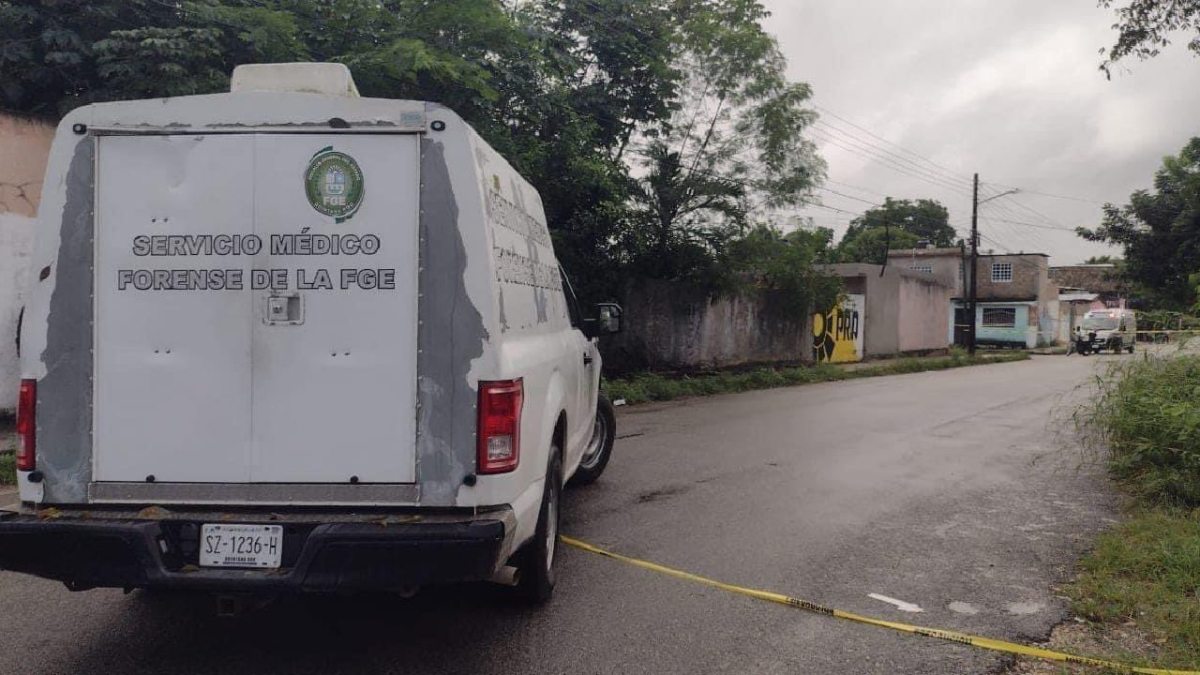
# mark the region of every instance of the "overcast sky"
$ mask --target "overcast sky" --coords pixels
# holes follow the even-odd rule
[[[857,213],[871,205],[828,190],[876,203],[886,195],[898,198],[935,198],[950,208],[951,222],[963,232],[970,228],[970,174],[980,172],[987,196],[1016,185],[1026,193],[997,199],[981,206],[982,249],[1038,251],[1051,254],[1051,264],[1069,264],[1109,251],[1058,228],[1097,224],[1104,200],[1124,204],[1133,190],[1148,187],[1163,155],[1177,153],[1191,136],[1200,135],[1200,61],[1178,40],[1154,60],[1125,62],[1109,82],[1098,69],[1100,48],[1111,45],[1113,14],[1089,0],[763,0],[773,14],[765,25],[777,36],[788,59],[791,79],[811,83],[822,120],[811,132],[828,164],[829,182],[820,194],[824,205]],[[815,224],[833,227],[840,235],[851,216],[824,208],[805,209]],[[1092,201],[1075,201],[1030,194],[1034,190]],[[998,219],[1034,223],[1041,228],[1007,223]],[[903,150],[868,135],[867,131],[900,146]],[[945,168],[936,168],[906,149]]]

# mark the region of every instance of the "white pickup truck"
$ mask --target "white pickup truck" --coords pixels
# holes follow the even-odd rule
[[[334,63],[239,66],[230,93],[89,105],[70,113],[58,127],[46,175],[21,345],[18,471],[20,512],[0,512],[0,568],[61,580],[73,591],[99,587],[203,589],[220,593],[378,590],[407,592],[426,584],[478,580],[505,581],[530,601],[545,601],[553,590],[561,488],[566,481],[593,482],[605,468],[616,436],[611,405],[599,394],[600,358],[594,337],[620,329],[620,307],[603,303],[585,320],[557,263],[538,192],[451,110],[428,102],[360,98],[347,69]]]

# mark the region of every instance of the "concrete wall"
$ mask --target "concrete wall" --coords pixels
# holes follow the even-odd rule
[[[812,360],[811,322],[807,311],[793,312],[786,309],[784,299],[772,293],[760,292],[715,295],[701,288],[677,282],[642,280],[631,285],[625,296],[624,332],[601,343],[607,370],[619,371],[645,367],[686,369],[723,367],[762,362],[808,362]]]
[[[42,182],[54,129],[48,124],[20,119],[0,114],[0,410],[15,409],[19,376],[16,347],[17,322],[28,279],[29,256],[32,250],[35,217],[42,192]]]
[[[949,345],[945,329],[950,322],[951,301],[954,282],[943,275],[912,271],[897,264],[894,258],[891,262],[885,269],[877,265],[853,263],[826,266],[827,271],[842,278],[847,292],[865,294],[865,308],[863,313],[864,351],[866,357],[895,355],[899,353],[943,349]]]
[[[898,344],[900,352],[910,352],[944,348],[948,346],[945,325],[950,319],[950,295],[953,289],[944,285],[907,277],[901,277],[898,289],[898,297],[901,310],[899,317]]]
[[[963,292],[963,251],[956,247],[949,248],[903,249],[888,250],[888,264],[899,269],[914,271],[930,270],[928,273],[942,283],[951,287],[953,297],[960,297]]]

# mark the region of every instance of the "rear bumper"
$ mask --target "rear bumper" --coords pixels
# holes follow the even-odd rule
[[[453,514],[352,517],[335,521],[291,513],[279,520],[268,520],[248,514],[194,513],[155,520],[57,516],[53,518],[0,512],[0,568],[61,581],[76,590],[99,587],[168,588],[235,592],[340,591],[397,590],[422,585],[490,579],[507,558],[516,521],[511,509],[477,514]],[[265,522],[284,525],[283,566],[275,570],[255,570],[200,568],[197,564],[198,533],[201,522]]]

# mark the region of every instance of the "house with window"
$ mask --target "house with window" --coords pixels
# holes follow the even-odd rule
[[[1034,348],[1051,344],[1058,339],[1059,312],[1058,288],[1049,278],[1048,255],[1037,253],[979,255],[976,273],[977,303],[975,320],[977,344]],[[966,280],[971,259],[959,247],[889,250],[888,264],[943,280],[953,287],[949,314],[948,339],[955,344],[965,344],[970,321],[965,308],[968,293]]]
[[[997,254],[980,255],[976,269],[977,303],[975,322],[977,344],[1031,348],[1053,344],[1058,338],[1059,308],[1058,287],[1049,280],[1048,256],[1040,253]],[[955,300],[956,325],[967,324],[965,296]]]

